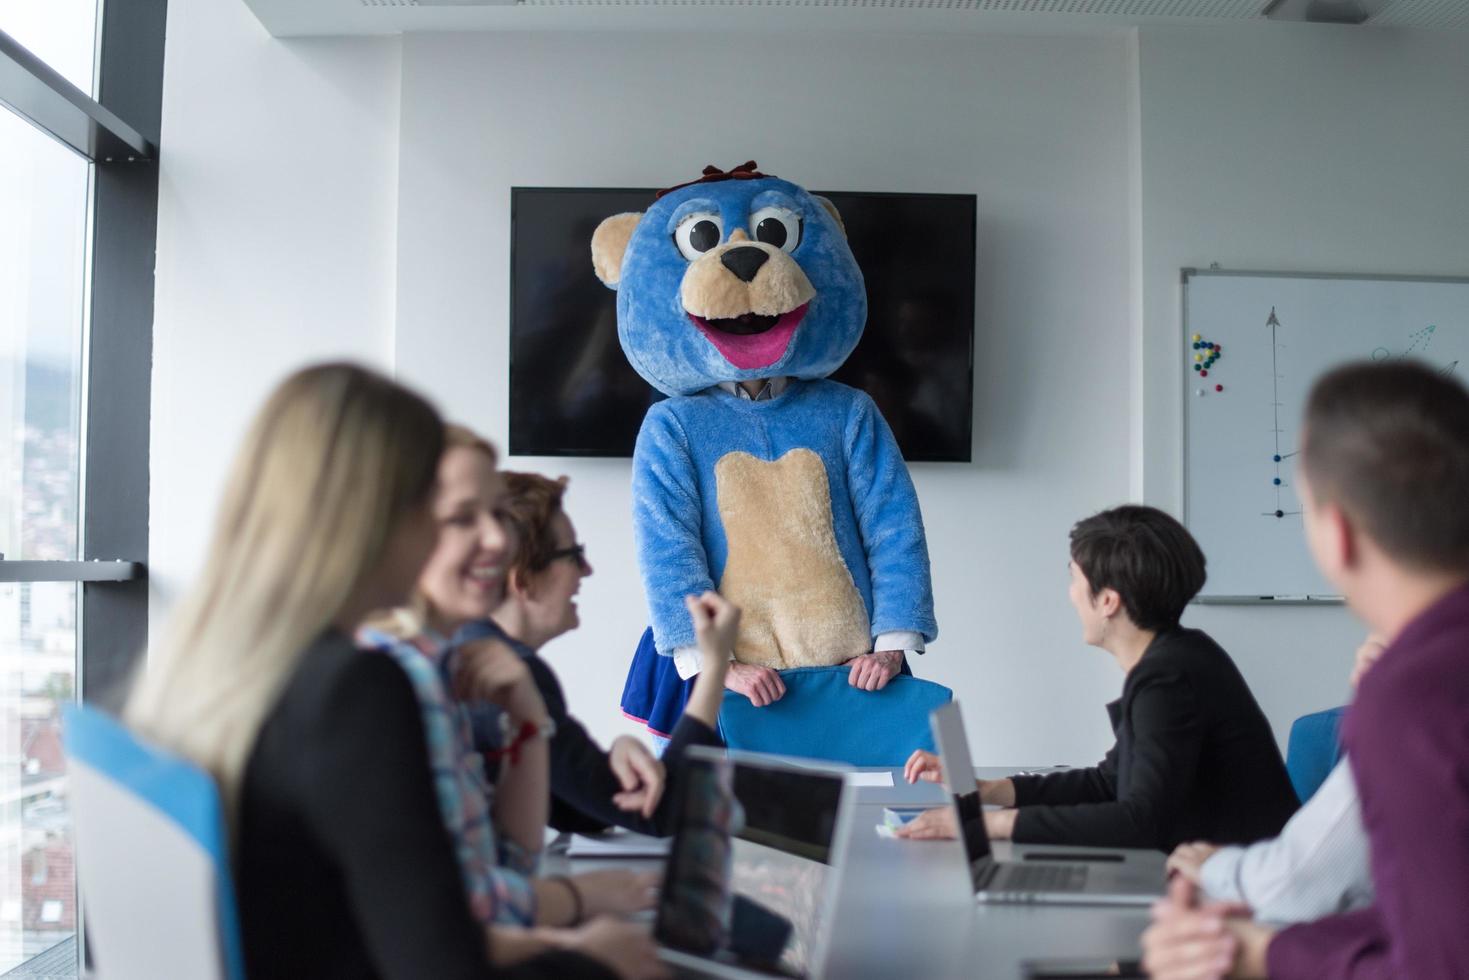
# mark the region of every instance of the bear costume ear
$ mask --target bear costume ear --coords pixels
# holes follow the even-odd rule
[[[643,216],[639,211],[614,215],[603,220],[594,231],[591,243],[592,259],[596,275],[605,285],[615,290],[620,282],[622,261],[633,231]]]
[[[836,207],[828,198],[817,195],[811,195],[830,215],[834,220],[839,230],[845,238],[846,234],[845,227],[841,217]]]

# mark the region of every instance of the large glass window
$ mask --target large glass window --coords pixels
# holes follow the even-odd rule
[[[99,0],[0,0],[0,28],[69,82],[88,94],[94,94],[95,40]],[[6,144],[0,138],[0,147]]]
[[[82,349],[85,317],[88,194],[90,163],[10,112],[0,112],[0,393],[0,554],[10,560],[75,560],[78,556],[78,511]]]
[[[75,697],[78,589],[74,582],[0,583],[0,758],[5,762],[0,772],[0,975],[40,954],[71,942],[77,926],[74,858],[61,737],[60,704]]]
[[[0,482],[0,555],[11,561],[75,561],[79,556],[79,480],[90,163],[13,114],[0,111]],[[0,582],[0,974],[72,939],[77,926],[74,863],[61,740],[60,704],[76,695],[79,591],[75,582]]]
[[[153,227],[157,185],[156,154],[165,0],[107,0],[108,29],[102,29],[98,0],[0,0],[0,541],[0,976],[77,977],[82,959],[84,918],[78,891],[61,708],[80,697],[106,708],[108,682],[123,676],[146,637],[147,417],[151,339]],[[95,102],[96,80],[142,120],[120,120]]]

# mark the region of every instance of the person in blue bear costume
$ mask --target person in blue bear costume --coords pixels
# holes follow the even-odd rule
[[[744,611],[727,685],[763,707],[785,693],[778,669],[851,663],[850,684],[876,691],[907,666],[904,652],[921,652],[936,636],[927,548],[917,496],[892,432],[868,394],[828,379],[862,338],[867,309],[865,286],[834,205],[787,181],[760,173],[753,161],[727,172],[708,166],[700,179],[661,192],[648,212],[613,215],[592,236],[593,265],[600,280],[617,291],[618,338],[632,367],[668,398],[651,406],[639,431],[633,462],[634,531],[652,625],[633,660],[622,702],[623,712],[661,735],[672,730],[700,661],[684,598],[713,588]]]

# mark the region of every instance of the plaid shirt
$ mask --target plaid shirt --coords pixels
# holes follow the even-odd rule
[[[475,750],[467,708],[452,698],[448,683],[455,659],[455,648],[435,634],[426,632],[406,640],[376,630],[365,629],[359,633],[358,644],[390,653],[408,674],[418,698],[423,718],[430,763],[442,814],[458,858],[472,912],[479,922],[528,926],[534,923],[536,904],[530,877],[535,873],[540,853],[527,853],[510,840],[497,840],[491,816],[495,785],[486,772],[483,757]]]

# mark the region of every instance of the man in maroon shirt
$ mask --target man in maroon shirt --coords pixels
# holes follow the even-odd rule
[[[1308,543],[1324,573],[1366,624],[1390,639],[1389,654],[1364,677],[1344,726],[1344,741],[1361,797],[1364,822],[1369,837],[1376,903],[1366,909],[1276,931],[1238,917],[1228,907],[1197,907],[1193,886],[1181,879],[1154,911],[1154,923],[1143,936],[1144,968],[1161,980],[1237,977],[1435,980],[1469,976],[1469,729],[1469,395],[1458,382],[1412,363],[1349,365],[1320,379],[1308,400],[1298,483]]]

